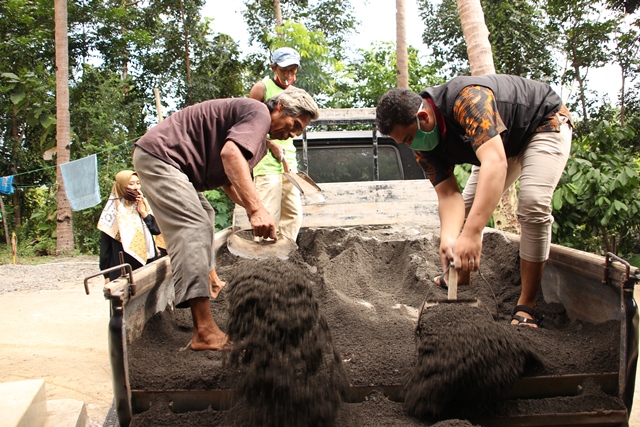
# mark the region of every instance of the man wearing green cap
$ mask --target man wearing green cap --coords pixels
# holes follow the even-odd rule
[[[297,165],[296,150],[292,138],[285,140],[269,139],[267,141],[268,150],[267,155],[253,168],[254,183],[261,201],[269,212],[275,219],[278,225],[278,234],[296,242],[299,230],[302,223],[302,206],[300,192],[284,175],[286,164],[290,172],[297,172]],[[264,102],[291,86],[295,80],[300,64],[300,54],[294,49],[287,47],[283,47],[274,51],[272,55],[271,66],[273,77],[266,77],[262,80],[254,84],[248,97]]]

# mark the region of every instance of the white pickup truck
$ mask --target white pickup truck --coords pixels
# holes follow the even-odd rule
[[[397,246],[407,239],[406,230],[438,228],[437,199],[433,188],[413,159],[410,150],[377,133],[373,125],[373,131],[354,131],[310,132],[295,142],[299,145],[300,165],[321,188],[326,200],[324,204],[304,205],[303,236],[307,245],[323,230],[349,229],[356,232],[365,227],[377,227],[386,243]],[[622,402],[622,407],[593,409],[588,411],[574,409],[569,405],[566,412],[529,415],[519,413],[482,420],[482,426],[627,426],[633,400],[638,348],[638,314],[632,291],[640,278],[640,271],[614,255],[599,256],[553,244],[545,275],[542,292],[545,300],[561,306],[571,320],[596,324],[613,321],[616,326],[611,332],[615,345],[614,372],[577,374],[523,379],[510,395],[510,399],[535,399],[530,390],[536,390],[542,396],[576,396],[586,378],[595,381],[604,391]],[[179,389],[170,383],[138,388],[131,385],[132,347],[143,336],[146,325],[155,315],[173,309],[174,294],[169,259],[165,257],[132,273],[129,268],[121,278],[106,285],[103,292],[111,307],[109,338],[114,391],[113,420],[111,425],[130,426],[134,418],[145,411],[158,399],[168,400],[172,411],[185,412],[214,408],[225,411],[234,392],[221,384],[202,389]],[[312,127],[359,123],[374,124],[373,110],[325,110]],[[400,384],[382,379],[379,383],[351,384],[350,401],[364,400],[374,389],[397,399]],[[226,238],[236,230],[248,228],[246,215],[241,208],[236,208],[233,226],[216,233],[216,247],[219,254],[226,252]],[[504,233],[504,241],[517,248],[519,236]],[[404,253],[399,261],[409,264],[416,255]],[[420,296],[413,305],[413,309],[419,308]],[[227,251],[224,259],[231,259]]]

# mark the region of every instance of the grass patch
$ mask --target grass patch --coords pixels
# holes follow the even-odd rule
[[[28,265],[36,265],[54,262],[63,259],[68,260],[69,258],[80,257],[85,257],[88,255],[77,253],[69,255],[38,255],[32,246],[26,246],[18,245],[15,264]],[[0,265],[14,264],[11,247],[5,244],[6,245],[0,245]]]

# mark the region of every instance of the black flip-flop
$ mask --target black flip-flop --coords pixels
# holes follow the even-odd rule
[[[537,312],[532,308],[528,306],[524,305],[517,305],[512,311],[511,316],[511,320],[515,320],[519,323],[513,326],[528,325],[534,325],[540,327],[543,320],[544,316],[539,316]],[[533,317],[531,318],[527,318],[523,316],[515,314],[518,312],[524,312]]]

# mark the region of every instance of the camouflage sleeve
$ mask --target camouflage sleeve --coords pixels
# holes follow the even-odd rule
[[[415,157],[418,163],[425,173],[426,176],[431,182],[434,187],[438,184],[446,179],[453,174],[455,165],[451,163],[439,156],[431,152],[414,151]]]
[[[464,129],[466,135],[470,138],[473,150],[476,151],[482,144],[506,130],[506,128],[498,112],[494,95],[491,89],[481,86],[466,86],[459,94],[454,103],[453,110],[453,119],[459,123]]]

